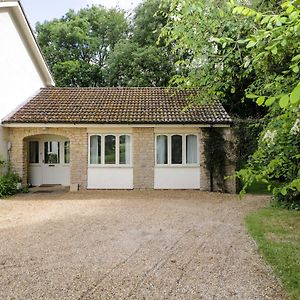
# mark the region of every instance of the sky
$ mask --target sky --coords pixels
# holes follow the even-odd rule
[[[37,0],[20,0],[30,24],[34,29],[36,22],[42,22],[46,20],[51,20],[54,18],[59,18],[65,14],[69,9],[79,10],[81,8],[87,7],[87,5],[98,4],[108,7],[118,7],[126,10],[130,10],[137,6],[143,0],[43,0],[45,1]]]

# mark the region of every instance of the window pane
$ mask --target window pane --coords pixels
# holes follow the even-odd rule
[[[70,143],[69,141],[65,141],[64,144],[64,162],[65,164],[69,164],[70,162]]]
[[[168,141],[167,136],[163,135],[158,135],[157,138],[156,152],[157,164],[167,164],[168,162]]]
[[[115,164],[116,162],[116,151],[115,153],[116,145],[116,137],[112,135],[107,135],[109,136],[105,136],[105,164]]]
[[[123,135],[119,137],[119,163],[122,164],[130,164],[130,136],[126,135]]]
[[[90,137],[90,164],[101,164],[101,136],[95,135],[94,135]]]
[[[45,156],[44,160],[47,165],[47,163],[52,164],[56,164],[60,163],[60,151],[59,147],[60,143],[54,141],[44,142],[44,152]]]
[[[182,136],[178,135],[173,135],[171,138],[172,150],[172,154],[171,156],[172,160],[172,164],[182,164]]]
[[[29,144],[29,163],[39,163],[39,142],[37,141],[30,141]]]
[[[190,135],[186,136],[186,163],[189,164],[193,164],[197,163],[197,136],[195,135]]]

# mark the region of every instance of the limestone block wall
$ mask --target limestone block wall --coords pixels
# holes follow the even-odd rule
[[[155,147],[154,128],[133,128],[133,184],[135,189],[154,189],[154,175],[155,153]]]
[[[23,179],[23,183],[26,184],[28,176],[28,138],[37,135],[56,135],[65,137],[70,140],[70,173],[71,185],[79,185],[79,189],[86,189],[87,185],[88,149],[88,137],[87,128],[53,128],[31,127],[29,128],[8,128],[8,139],[12,145],[11,151],[9,155],[12,169],[20,175]],[[132,152],[133,158],[133,185],[135,189],[154,189],[155,147],[155,137],[154,128],[132,128],[133,144],[133,148]],[[199,128],[200,181],[200,190],[206,191],[210,191],[210,174],[205,163],[205,155],[204,151],[205,137],[209,130]],[[235,138],[231,128],[224,128],[222,129],[225,140],[225,150],[227,154],[227,159],[225,167],[227,176],[233,175],[235,171],[235,150],[234,145]],[[225,187],[227,192],[236,193],[236,183],[234,179],[225,180]],[[214,192],[218,188],[214,185]]]
[[[28,153],[27,138],[36,135],[56,135],[66,137],[70,140],[70,173],[71,184],[78,184],[80,189],[85,189],[87,186],[87,174],[88,152],[88,143],[87,128],[42,128],[38,127],[36,128],[9,128],[9,140],[12,145],[10,156],[11,168],[21,176],[24,184],[27,184],[28,176]]]

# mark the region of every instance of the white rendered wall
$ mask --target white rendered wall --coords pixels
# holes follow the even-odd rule
[[[88,189],[133,189],[133,167],[88,167]]]
[[[27,47],[17,29],[19,27],[8,12],[4,10],[0,12],[0,119],[2,119],[13,110],[15,109],[42,87],[45,86],[34,63],[26,47]]]
[[[200,167],[164,167],[166,166],[160,167],[155,166],[154,174],[154,189],[200,189]]]

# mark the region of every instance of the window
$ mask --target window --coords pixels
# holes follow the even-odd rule
[[[65,164],[69,164],[70,162],[70,143],[69,141],[65,141],[64,144],[64,162]]]
[[[29,144],[29,163],[39,163],[39,142],[37,141],[30,141]]]
[[[172,160],[172,164],[182,164],[182,136],[180,135],[173,135],[171,138],[172,149],[171,156]]]
[[[197,136],[195,135],[187,135],[186,138],[186,163],[189,164],[196,164],[197,162]]]
[[[108,135],[106,136],[105,137],[105,164],[115,164],[116,162],[116,137],[113,135]]]
[[[198,142],[197,135],[191,134],[186,135],[178,134],[170,134],[166,135],[157,135],[156,140],[156,165],[192,165],[198,163]]]
[[[167,164],[168,162],[168,137],[165,135],[159,135],[158,137],[157,135],[156,150],[157,164]]]
[[[119,164],[130,164],[130,136],[128,135],[121,135],[119,138]]]
[[[90,164],[113,165],[131,165],[131,135],[117,135],[109,134],[107,135],[94,135],[90,136]]]
[[[44,142],[44,156],[45,154],[44,160],[46,164],[59,164],[60,162],[60,143],[55,141]]]
[[[97,135],[94,135],[90,137],[90,164],[101,164],[101,136]]]

